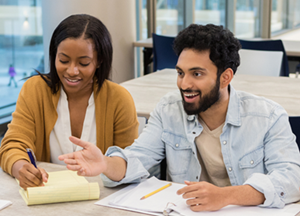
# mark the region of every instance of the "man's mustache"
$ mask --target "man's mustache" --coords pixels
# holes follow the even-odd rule
[[[181,89],[179,90],[183,93],[199,93],[201,96],[201,91],[199,90],[185,89],[186,90]]]

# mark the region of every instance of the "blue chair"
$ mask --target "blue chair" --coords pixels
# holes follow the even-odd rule
[[[175,67],[177,63],[178,57],[173,50],[173,44],[175,37],[163,36],[152,33],[153,45],[153,69],[154,73],[155,71],[167,68],[175,68]]]
[[[296,142],[299,148],[300,151],[300,116],[291,116],[290,115],[289,120],[293,134],[294,133],[296,137]]]
[[[284,46],[281,40],[258,40],[260,41],[254,40],[245,40],[239,39],[240,43],[241,43],[242,49],[258,50],[267,51],[282,51],[283,53],[282,65],[281,67],[280,76],[289,76],[289,69],[287,56],[285,51]]]

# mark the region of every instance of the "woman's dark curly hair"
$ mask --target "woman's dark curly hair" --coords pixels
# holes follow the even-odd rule
[[[50,43],[49,54],[50,72],[46,74],[41,74],[39,73],[51,89],[53,94],[57,92],[59,88],[60,82],[55,65],[55,60],[57,52],[57,48],[62,41],[69,38],[77,39],[84,35],[84,39],[91,39],[94,44],[94,48],[97,53],[97,62],[100,66],[96,69],[95,74],[96,80],[98,84],[98,91],[99,91],[104,81],[108,78],[111,71],[113,49],[110,34],[104,24],[98,19],[92,16],[84,14],[79,14],[75,15],[72,15],[63,20],[56,28],[53,33]]]
[[[174,41],[173,48],[178,57],[182,51],[186,48],[192,49],[198,51],[210,50],[210,57],[211,61],[215,64],[218,69],[217,73],[218,77],[228,68],[231,68],[235,74],[237,68],[240,64],[240,60],[238,52],[241,46],[237,38],[234,37],[233,33],[226,29],[222,26],[218,26],[210,24],[204,26],[202,25],[192,24],[180,32],[177,36]]]

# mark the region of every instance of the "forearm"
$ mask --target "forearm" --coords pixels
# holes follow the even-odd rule
[[[251,186],[249,185],[242,185],[238,186],[233,186],[225,187],[223,188],[223,192],[225,196],[225,204],[228,205],[258,205],[262,204],[265,200],[265,198],[264,194],[258,191]]]
[[[110,179],[114,181],[121,181],[125,176],[127,167],[127,163],[123,158],[115,156],[116,157],[109,157],[105,156],[105,158],[107,166],[106,170],[102,173],[105,175]]]

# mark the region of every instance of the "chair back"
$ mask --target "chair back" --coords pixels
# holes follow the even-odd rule
[[[252,50],[242,49],[239,51],[240,59],[240,65],[237,70],[237,74],[261,75],[268,76],[274,76],[278,77],[280,74],[282,60],[283,52],[279,51],[264,51]]]
[[[152,35],[153,43],[153,71],[161,70],[167,68],[175,68],[175,67],[177,63],[178,57],[175,53],[172,46],[174,41],[175,37],[166,36],[158,35],[153,33]]]
[[[289,76],[289,70],[288,61],[284,46],[281,40],[258,40],[260,41],[254,40],[245,40],[239,39],[240,44],[241,42],[242,48],[243,49],[259,50],[266,51],[279,51],[283,52],[282,63],[281,67],[280,76]]]
[[[290,115],[289,120],[293,134],[294,133],[296,137],[296,142],[298,146],[298,147],[300,151],[300,116],[291,116]]]

